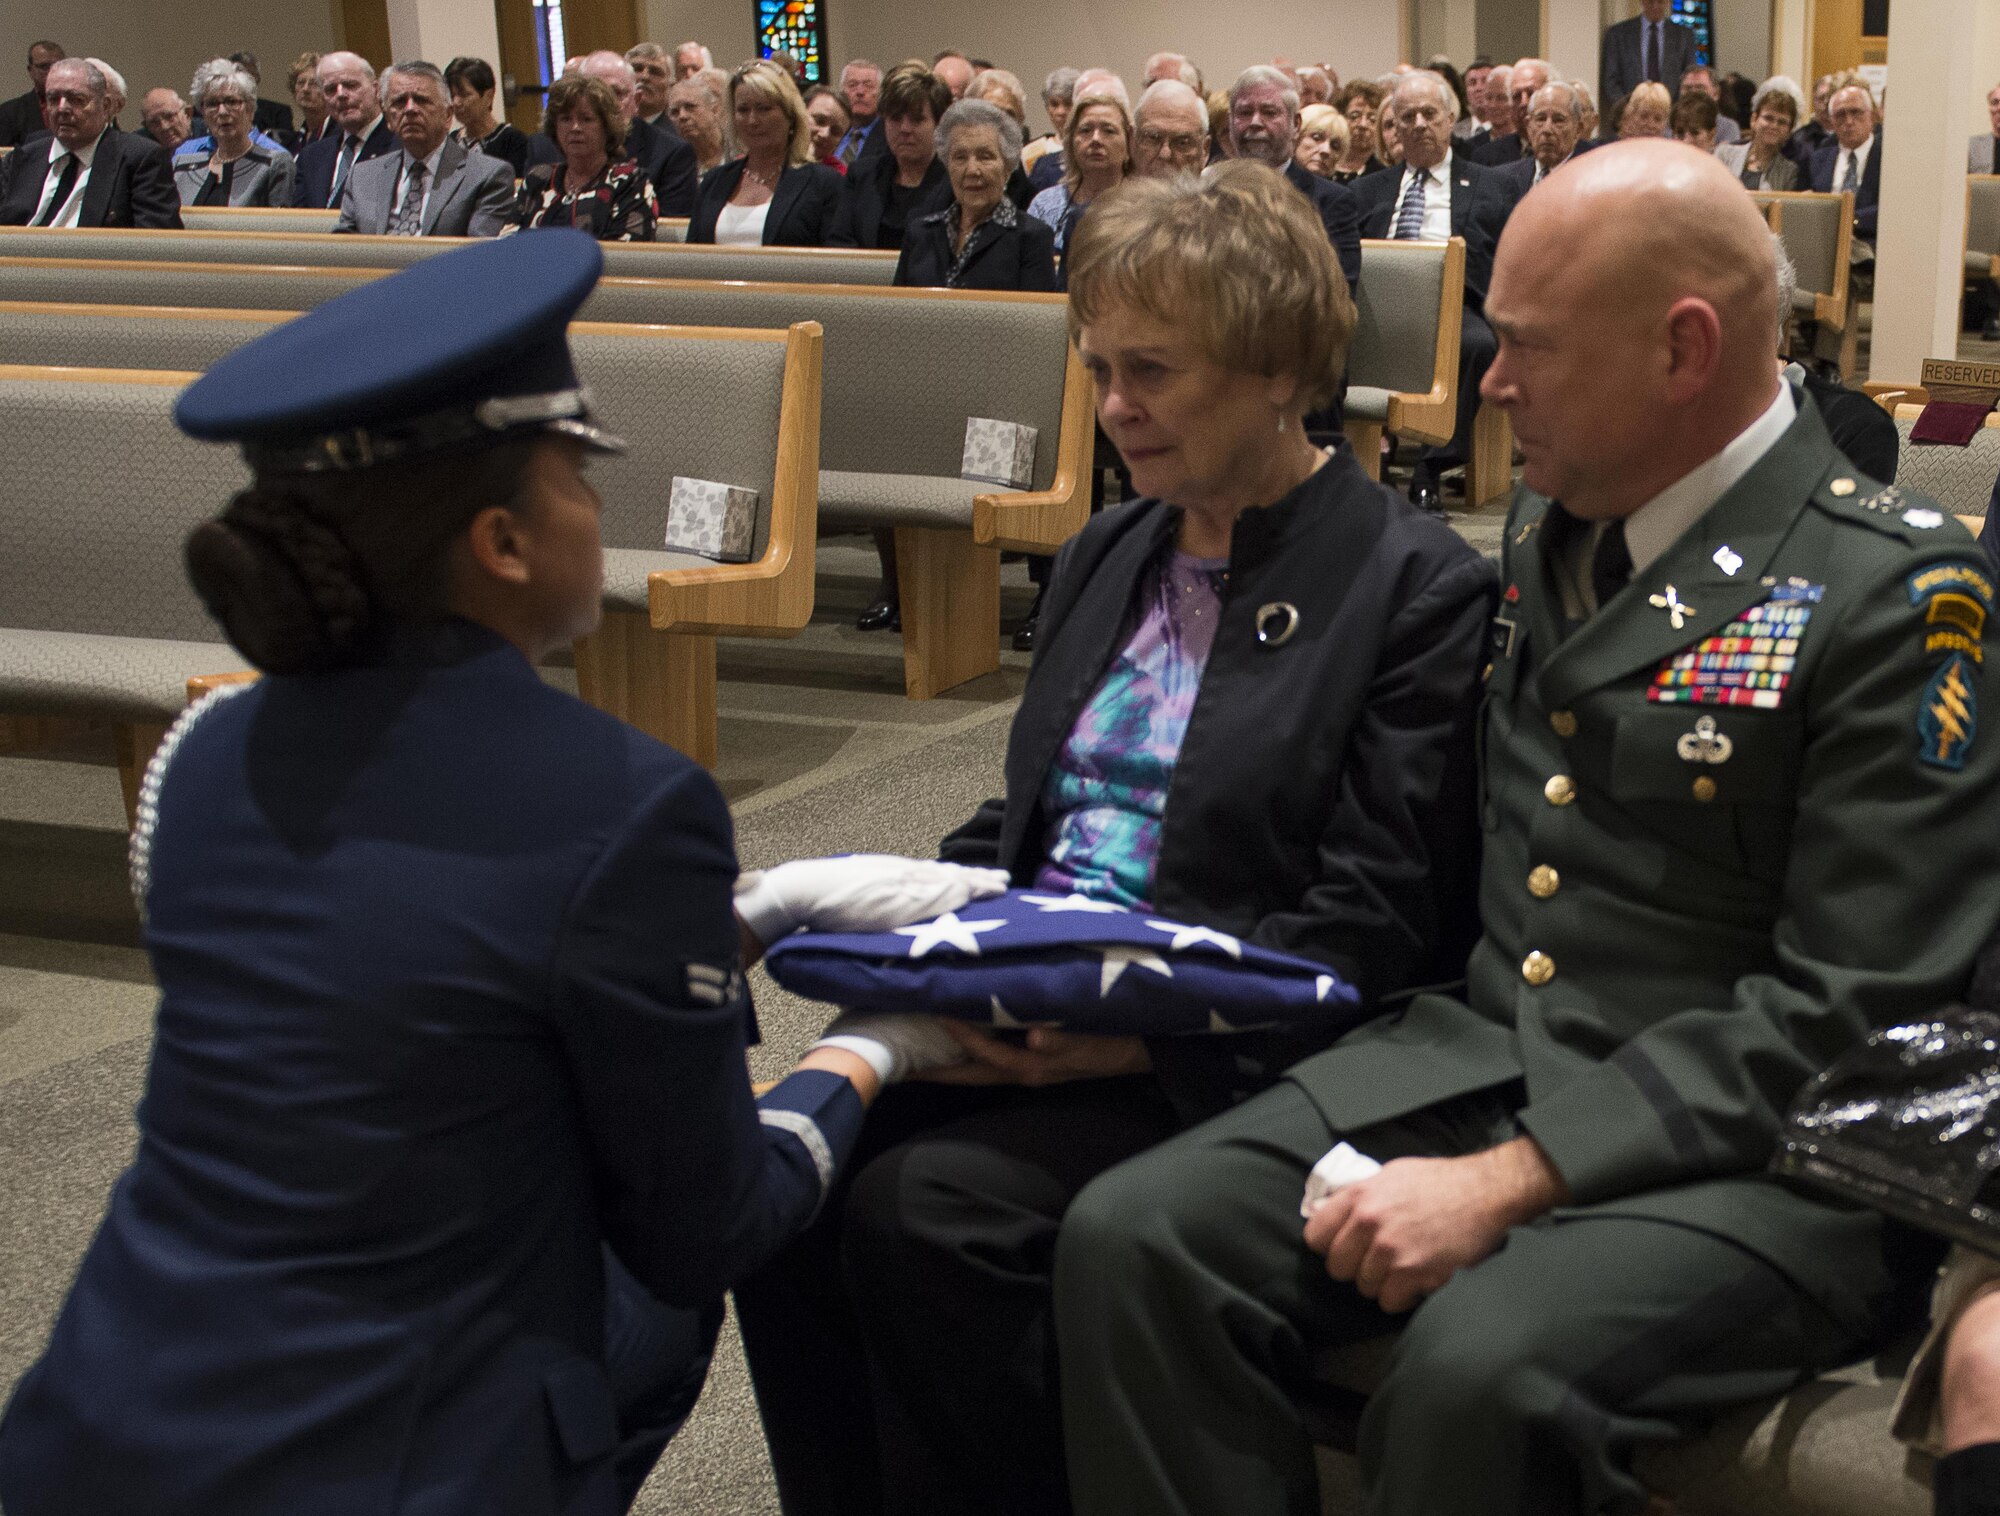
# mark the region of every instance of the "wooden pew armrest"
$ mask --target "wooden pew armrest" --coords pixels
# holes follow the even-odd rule
[[[976,545],[1011,551],[1053,553],[1086,524],[1090,507],[1090,475],[1094,462],[1095,428],[1094,383],[1072,344],[1067,356],[1055,475],[1048,490],[977,495],[973,505],[973,539]]]
[[[262,676],[253,669],[219,674],[193,676],[186,683],[187,698],[190,705],[223,687],[254,682]]]

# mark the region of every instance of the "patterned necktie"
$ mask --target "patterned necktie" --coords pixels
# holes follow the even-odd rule
[[[1392,235],[1394,240],[1415,240],[1421,237],[1425,211],[1425,191],[1428,171],[1411,170],[1408,185]]]
[[[1846,168],[1839,187],[1841,191],[1859,192],[1858,156],[1856,152],[1848,151]]]
[[[336,171],[327,203],[328,208],[339,208],[346,182],[361,146],[360,139],[350,135],[344,140],[339,157]]]
[[[421,234],[421,212],[424,196],[425,165],[421,160],[410,163],[406,176],[403,201],[390,230],[391,235],[404,236],[416,236]]]
[[[39,227],[51,226],[64,209],[71,195],[80,172],[80,160],[74,153],[68,154],[52,195],[46,207],[33,224]]]
[[[1661,22],[1643,22],[1647,35],[1645,68],[1647,81],[1658,82],[1662,77],[1661,44]]]

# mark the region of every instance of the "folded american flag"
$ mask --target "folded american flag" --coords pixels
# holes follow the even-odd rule
[[[790,991],[858,1011],[938,1014],[997,1028],[1055,1025],[1079,1032],[1158,1035],[1244,1031],[1290,1023],[1356,1020],[1359,992],[1321,964],[1256,946],[1224,933],[1083,897],[1030,890],[1009,892],[920,924],[865,935],[800,932],[773,945],[764,961],[775,980]]]

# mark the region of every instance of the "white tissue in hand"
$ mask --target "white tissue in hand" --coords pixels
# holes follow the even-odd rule
[[[1341,1142],[1328,1151],[1316,1164],[1308,1176],[1301,1205],[1301,1217],[1309,1218],[1319,1204],[1342,1188],[1370,1177],[1381,1170],[1382,1164],[1361,1153],[1346,1142]]]

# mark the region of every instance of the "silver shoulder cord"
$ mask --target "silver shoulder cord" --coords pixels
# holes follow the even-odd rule
[[[141,922],[146,921],[152,839],[159,821],[158,804],[168,768],[178,748],[199,719],[221,701],[253,687],[251,681],[219,686],[184,711],[170,728],[149,763],[140,788],[133,830],[128,848],[128,864],[131,889]]]

